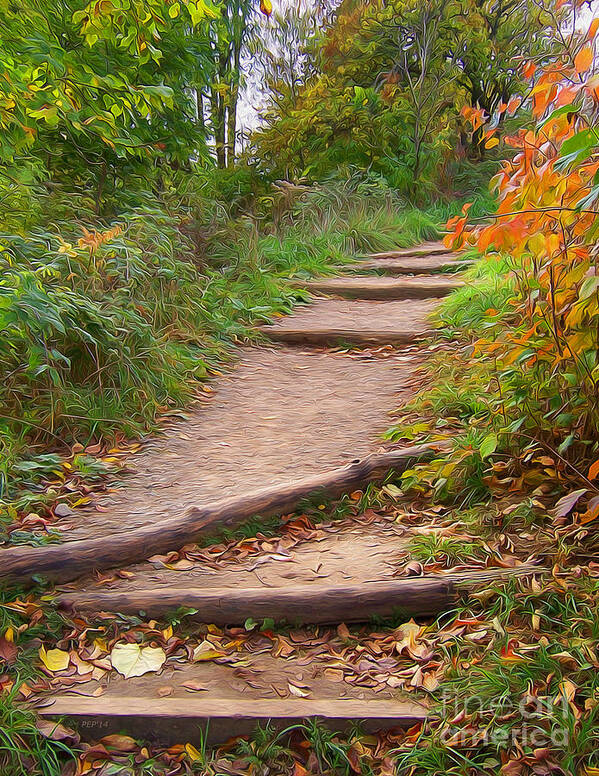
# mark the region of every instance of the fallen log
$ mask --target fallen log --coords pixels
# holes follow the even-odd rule
[[[369,482],[383,479],[390,470],[401,472],[418,461],[432,459],[436,449],[426,444],[372,455],[344,466],[307,479],[273,486],[201,507],[193,507],[180,516],[163,520],[157,519],[152,524],[96,538],[40,547],[21,546],[0,550],[0,579],[9,578],[26,582],[36,575],[55,580],[67,581],[93,571],[122,566],[143,560],[155,554],[176,550],[194,539],[200,534],[235,525],[257,515],[265,516],[290,513],[302,501],[310,497],[335,498]]]
[[[415,343],[427,335],[427,330],[368,330],[325,328],[320,329],[304,327],[292,328],[288,326],[266,325],[259,327],[261,332],[272,341],[289,344],[297,344],[334,347],[348,345],[359,347],[365,347],[377,345],[391,345],[396,346]]]
[[[224,626],[242,624],[250,617],[257,621],[272,617],[276,622],[284,621],[293,625],[319,623],[364,622],[376,617],[404,616],[429,617],[439,614],[454,603],[457,589],[466,589],[514,576],[526,576],[544,570],[527,564],[513,568],[494,568],[452,574],[405,578],[340,586],[308,585],[268,588],[197,588],[157,587],[126,591],[77,591],[59,595],[55,601],[60,608],[78,612],[107,612],[136,615],[143,611],[145,617],[158,618],[182,606],[196,611],[192,619]]]

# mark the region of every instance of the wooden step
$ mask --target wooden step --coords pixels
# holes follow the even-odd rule
[[[165,586],[162,581],[140,589],[134,588],[123,591],[90,589],[63,593],[56,598],[56,605],[71,612],[91,614],[101,611],[160,619],[182,606],[195,611],[188,619],[222,626],[241,625],[249,618],[259,622],[267,618],[297,626],[305,624],[327,624],[343,622],[367,622],[374,618],[387,618],[397,616],[422,618],[436,615],[452,606],[456,597],[455,589],[471,589],[498,580],[541,573],[545,570],[530,563],[512,568],[491,568],[419,577],[409,577],[380,581],[362,581],[358,584],[330,585],[314,583],[273,587],[215,587]]]
[[[293,285],[300,285],[310,291],[322,294],[338,296],[349,299],[382,300],[398,300],[435,298],[442,297],[463,286],[463,281],[444,277],[423,277],[405,276],[397,277],[363,276],[319,279]]]
[[[98,698],[67,695],[53,697],[51,704],[37,711],[41,716],[48,719],[57,719],[65,716],[74,722],[83,738],[94,742],[107,735],[122,733],[153,743],[167,745],[190,743],[195,746],[219,744],[233,737],[250,735],[258,725],[263,726],[269,723],[276,729],[285,729],[316,717],[331,730],[342,732],[359,722],[369,732],[397,728],[407,728],[426,719],[426,709],[421,705],[410,701],[346,699],[278,698],[250,699],[237,698],[199,697],[168,698],[107,694]]]
[[[271,324],[260,327],[260,331],[273,341],[292,345],[368,347],[386,345],[401,346],[417,342],[430,333],[432,327],[428,321],[429,316],[439,304],[438,297],[422,300],[350,300],[330,298],[313,299],[310,305],[295,310],[294,315],[277,319]]]
[[[262,326],[259,330],[272,341],[289,345],[304,345],[318,347],[369,347],[389,345],[400,346],[418,343],[431,329],[416,331],[399,330],[395,331],[389,330],[354,329],[314,328],[307,329],[303,327],[294,328],[290,327]]]
[[[399,259],[372,259],[360,261],[355,264],[336,268],[340,272],[352,271],[359,272],[367,271],[378,272],[393,275],[428,275],[438,273],[449,273],[456,272],[466,269],[473,264],[473,260],[463,260],[451,259],[448,255],[447,259],[431,257],[418,257]]]
[[[136,615],[143,611],[145,617],[159,618],[181,606],[196,610],[195,619],[218,625],[242,625],[249,617],[257,621],[267,618],[295,625],[310,623],[366,622],[374,617],[387,618],[395,615],[425,617],[435,615],[449,607],[454,602],[454,590],[451,582],[438,578],[406,578],[395,580],[332,586],[314,584],[272,588],[254,587],[248,589],[230,588],[186,588],[157,586],[152,588],[126,591],[89,591],[66,593],[59,596],[57,602],[60,607],[81,612],[107,611]]]
[[[409,257],[437,256],[452,253],[451,249],[446,248],[441,242],[428,242],[409,248],[392,250],[369,254],[369,259],[382,259],[387,258],[392,259],[394,258],[399,259]]]

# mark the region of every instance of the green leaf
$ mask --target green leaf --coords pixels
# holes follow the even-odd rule
[[[491,434],[484,439],[480,446],[479,451],[480,456],[484,460],[494,453],[497,448],[498,444],[498,438],[496,434]]]
[[[562,170],[568,167],[572,164],[581,162],[591,156],[593,150],[599,143],[596,132],[591,129],[584,129],[566,140],[562,145],[560,151],[560,157],[556,165],[556,169]]]
[[[549,122],[565,114],[574,114],[578,113],[578,108],[572,104],[567,104],[569,105],[562,106],[553,111],[551,114],[544,119],[537,125],[537,129],[539,130]]]
[[[599,276],[592,276],[585,279],[582,284],[578,296],[579,300],[586,299],[596,292],[599,286]]]

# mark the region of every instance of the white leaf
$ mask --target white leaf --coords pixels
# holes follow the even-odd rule
[[[143,675],[149,672],[155,672],[159,670],[166,660],[166,654],[162,648],[142,647],[136,644],[116,644],[111,653],[111,662],[113,667],[126,678]]]

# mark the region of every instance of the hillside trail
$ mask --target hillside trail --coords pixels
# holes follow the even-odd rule
[[[364,626],[354,641],[343,623],[401,612],[424,618],[451,602],[449,582],[431,579],[401,580],[398,575],[412,531],[392,515],[370,509],[355,517],[316,522],[299,513],[282,519],[273,537],[258,532],[251,538],[200,547],[192,535],[178,549],[149,555],[141,547],[138,563],[104,573],[91,573],[59,587],[60,604],[94,619],[113,621],[117,613],[159,618],[180,604],[189,607],[186,639],[151,620],[143,635],[166,657],[159,670],[124,679],[110,663],[114,640],[84,641],[76,666],[63,675],[50,674],[33,689],[42,714],[51,718],[64,714],[79,721],[86,736],[94,739],[119,731],[162,742],[219,740],[246,733],[269,720],[283,726],[315,716],[338,729],[362,719],[368,729],[410,725],[426,717],[426,708],[414,693],[420,687],[435,684],[434,672],[397,648],[411,633]],[[240,349],[237,367],[211,384],[210,397],[151,439],[130,459],[131,472],[113,489],[57,525],[68,549],[106,544],[146,531],[159,531],[164,522],[224,499],[249,500],[256,491],[316,478],[370,454],[387,453],[380,434],[391,424],[389,414],[405,403],[418,385],[417,369],[424,355],[418,344],[430,330],[429,316],[444,295],[464,284],[456,273],[465,265],[437,242],[377,255],[343,269],[335,279],[319,279],[304,284],[313,295],[310,304],[262,329],[265,344]],[[301,621],[304,625],[285,630],[257,627],[252,617]],[[125,643],[139,641],[139,631]]]

